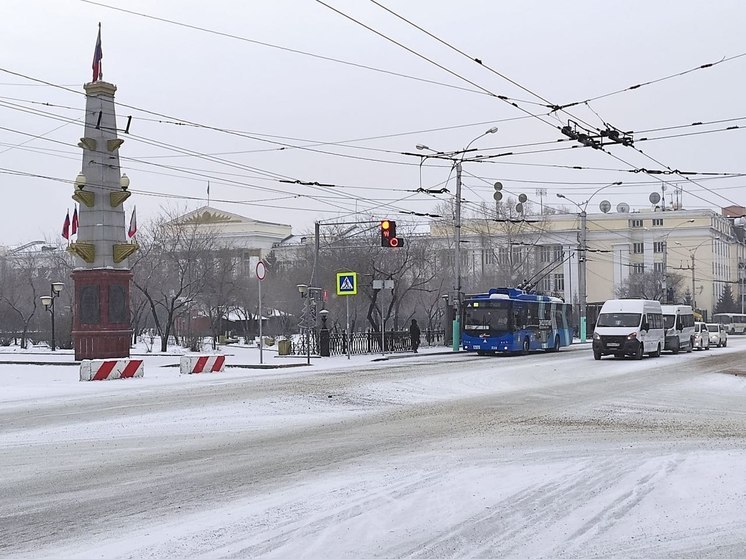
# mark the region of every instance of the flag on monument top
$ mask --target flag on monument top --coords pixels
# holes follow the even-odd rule
[[[99,22],[99,27],[97,40],[94,52],[93,60],[92,64],[93,76],[93,82],[97,81],[103,78],[102,67],[102,61],[103,55],[101,41],[101,25]]]
[[[136,234],[137,230],[136,211],[136,207],[134,207],[131,216],[128,233],[128,237],[131,238]]]
[[[70,218],[69,211],[68,209],[66,217],[63,224],[62,233],[61,233],[64,238],[69,240],[70,234]]]
[[[79,225],[77,206],[74,209],[74,213],[72,218],[71,227],[71,234],[73,235],[77,234],[77,232]]]

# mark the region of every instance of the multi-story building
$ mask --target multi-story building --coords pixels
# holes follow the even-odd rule
[[[681,300],[688,297],[697,308],[710,314],[729,284],[736,301],[746,301],[746,249],[743,218],[734,218],[709,210],[678,210],[588,214],[586,218],[586,255],[580,254],[581,222],[578,214],[561,214],[527,217],[523,220],[465,220],[462,224],[461,270],[463,291],[479,291],[491,286],[529,283],[539,291],[559,296],[576,303],[580,300],[578,271],[582,258],[586,258],[587,302],[599,302],[615,297],[644,274],[657,285],[658,292],[649,295],[667,299],[666,288],[675,288],[674,299]],[[432,237],[440,238],[444,262],[453,265],[453,226],[445,221],[431,226]]]

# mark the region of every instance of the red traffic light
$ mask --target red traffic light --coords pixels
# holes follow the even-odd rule
[[[396,248],[403,246],[403,240],[396,235],[396,221],[386,219],[381,221],[380,225],[381,237],[381,247]]]

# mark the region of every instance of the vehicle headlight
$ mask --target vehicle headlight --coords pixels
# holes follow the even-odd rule
[[[632,332],[627,336],[627,340],[636,340],[637,336],[637,334],[636,332]]]
[[[600,340],[601,338],[601,336],[596,332],[594,332],[593,335],[593,339],[596,340]]]

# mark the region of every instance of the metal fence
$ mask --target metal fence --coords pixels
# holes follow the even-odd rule
[[[349,338],[350,354],[369,354],[382,352],[381,345],[381,332],[367,331],[365,332],[353,332]],[[405,331],[386,331],[385,336],[385,353],[407,352],[412,350],[409,332]],[[347,354],[348,341],[346,332],[330,331],[330,355],[343,355]],[[421,346],[444,345],[444,330],[424,330],[421,334]],[[295,355],[307,355],[306,337],[302,336],[292,343],[291,352]],[[309,338],[311,355],[319,355],[319,345],[318,332],[313,332]]]

